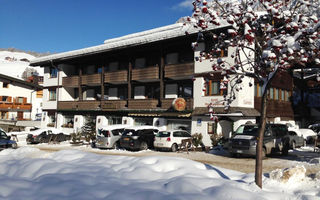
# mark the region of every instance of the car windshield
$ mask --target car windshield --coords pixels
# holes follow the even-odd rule
[[[235,134],[239,134],[240,136],[240,134],[245,135],[252,135],[256,136],[258,132],[258,126],[256,125],[249,125],[251,126],[243,125],[245,126],[241,126],[236,130]]]
[[[156,136],[157,137],[170,137],[170,132],[165,131],[161,131],[157,133]]]
[[[7,139],[8,138],[5,132],[1,130],[0,131],[0,139]]]

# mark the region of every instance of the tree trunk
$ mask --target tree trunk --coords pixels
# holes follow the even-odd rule
[[[256,157],[255,176],[255,182],[261,189],[262,187],[262,156],[263,144],[263,140],[266,124],[266,118],[267,100],[267,90],[264,91],[261,101],[261,114],[259,131],[257,139],[256,153]]]

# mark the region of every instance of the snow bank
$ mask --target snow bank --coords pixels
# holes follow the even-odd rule
[[[0,152],[0,199],[31,199],[64,199],[68,200],[77,199],[151,199],[155,200],[170,199],[234,199],[238,200],[261,199],[279,200],[284,199],[320,199],[319,183],[309,183],[307,193],[303,190],[298,191],[294,189],[286,190],[278,189],[279,182],[275,180],[264,177],[265,188],[262,190],[255,185],[253,174],[245,174],[208,165],[182,158],[158,156],[146,157],[106,156],[74,150],[65,150],[53,153],[44,152],[30,147],[24,147],[16,150],[8,149]],[[297,182],[297,187],[305,183]]]

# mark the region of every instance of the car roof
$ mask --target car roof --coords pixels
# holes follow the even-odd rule
[[[131,129],[135,130],[144,129],[157,129],[157,130],[160,128],[153,126],[147,125],[144,125],[140,126],[131,126],[124,128],[127,129]]]
[[[118,129],[129,127],[131,125],[116,124],[117,125],[113,125],[103,126],[97,129],[109,130]]]

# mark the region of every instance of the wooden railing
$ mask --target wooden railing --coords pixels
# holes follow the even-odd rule
[[[103,100],[105,101],[101,101],[101,109],[104,110],[115,109],[119,109],[126,108],[127,102],[126,100]]]
[[[267,103],[267,117],[278,117],[276,116],[284,117],[288,117],[292,118],[294,117],[294,113],[292,105],[293,104],[289,101],[270,100],[268,100]],[[261,112],[261,97],[254,97],[254,108],[260,112]]]
[[[187,63],[183,64],[178,64],[170,65],[166,65],[164,70],[165,72],[164,74],[165,78],[175,78],[191,76],[194,74],[194,63]]]
[[[21,103],[5,102],[0,102],[0,109],[4,109],[9,110],[9,109],[24,110],[31,110],[32,108],[32,104],[28,103]]]
[[[94,74],[90,75],[83,75],[81,78],[81,84],[84,85],[100,85],[101,83],[101,74]]]
[[[140,81],[143,80],[158,80],[159,78],[159,67],[147,67],[149,68],[133,69],[132,72],[132,80]]]
[[[58,104],[58,110],[100,110],[100,101],[59,101]]]
[[[62,85],[65,87],[78,87],[79,83],[79,76],[73,76],[69,77],[63,77],[62,81]]]
[[[129,100],[128,101],[128,108],[131,109],[153,109],[157,108],[158,102],[158,100],[156,99],[131,99]]]
[[[110,72],[106,72],[104,75],[104,82],[107,83],[120,83],[127,82],[128,80],[128,71],[126,70],[122,70],[120,71]]]

